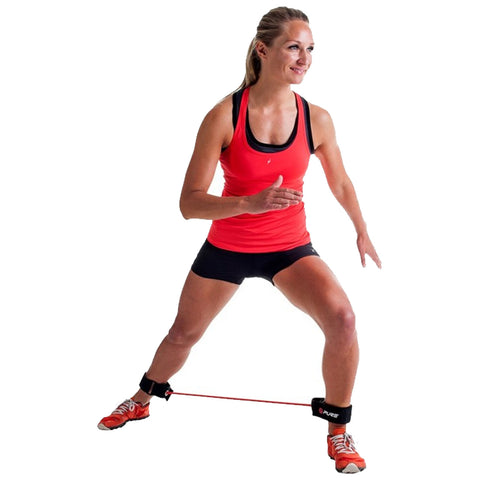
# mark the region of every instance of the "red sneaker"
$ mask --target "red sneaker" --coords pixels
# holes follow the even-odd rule
[[[103,418],[98,425],[98,428],[102,430],[112,430],[124,426],[128,421],[146,419],[149,415],[149,404],[143,405],[130,399],[127,399],[113,411],[111,415]]]
[[[339,428],[334,430],[333,435],[328,435],[327,439],[328,447],[328,454],[331,459],[335,460],[336,470],[341,473],[358,473],[366,468],[365,460],[357,453],[353,439],[348,433],[347,435],[345,428]]]

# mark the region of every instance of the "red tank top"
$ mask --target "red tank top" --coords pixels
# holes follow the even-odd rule
[[[268,187],[282,174],[284,180],[281,187],[293,189],[303,191],[303,180],[311,155],[314,151],[310,123],[308,103],[296,93],[297,116],[294,128],[288,141],[283,145],[271,145],[258,142],[251,131],[248,120],[248,107],[249,87],[233,94],[233,112],[234,134],[230,145],[221,153],[220,160],[224,175],[225,183],[222,196],[246,196],[255,194]],[[306,220],[303,202],[283,210],[275,210],[260,214],[246,214],[213,221],[207,240],[216,247],[236,252],[259,253],[283,251],[310,243],[310,236],[306,228]]]

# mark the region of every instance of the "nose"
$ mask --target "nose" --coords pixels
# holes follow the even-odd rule
[[[307,49],[302,49],[301,51],[300,49],[298,60],[297,58],[297,63],[302,66],[307,64],[307,60],[308,54],[306,50]]]

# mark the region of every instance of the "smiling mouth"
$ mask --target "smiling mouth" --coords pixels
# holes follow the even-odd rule
[[[303,75],[306,71],[305,69],[295,68],[290,66],[291,70],[300,75]]]

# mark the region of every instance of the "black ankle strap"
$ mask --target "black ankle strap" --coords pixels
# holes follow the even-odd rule
[[[145,373],[140,383],[141,390],[149,395],[153,395],[160,398],[164,398],[168,401],[173,391],[171,388],[169,383],[156,383],[155,381],[148,379]]]

